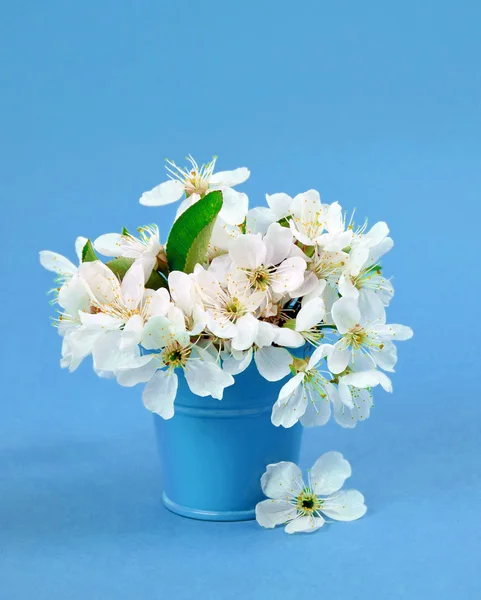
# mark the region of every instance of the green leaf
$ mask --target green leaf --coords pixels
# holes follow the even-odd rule
[[[168,289],[167,279],[157,271],[153,270],[150,276],[145,285],[145,287],[151,289],[156,290],[163,287]]]
[[[215,220],[223,205],[222,192],[214,191],[202,198],[186,210],[175,222],[169,235],[166,247],[167,260],[171,271],[175,270],[187,273],[193,272],[195,265],[205,263],[207,256],[207,250]]]
[[[127,271],[133,263],[135,259],[122,257],[118,257],[107,262],[106,264],[118,278],[122,281]],[[167,287],[167,282],[165,278],[154,269],[144,287],[156,290],[162,287]]]
[[[122,235],[124,235],[129,236],[130,234],[128,230],[126,229],[128,228],[122,227]]]
[[[131,258],[119,257],[106,262],[106,266],[110,268],[114,274],[118,277],[121,282],[125,274],[135,260]]]
[[[95,252],[92,242],[88,239],[82,250],[82,262],[91,262],[95,261],[99,259]]]

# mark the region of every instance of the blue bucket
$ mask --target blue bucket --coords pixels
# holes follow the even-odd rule
[[[235,384],[225,389],[223,400],[219,401],[210,397],[202,398],[191,393],[183,376],[179,375],[179,386],[175,404],[175,416],[167,421],[154,414],[155,428],[163,475],[163,502],[169,510],[180,515],[201,520],[231,521],[255,519],[255,505],[264,498],[261,490],[260,479],[268,464],[283,461],[298,462],[301,440],[302,427],[298,424],[291,428],[275,427],[271,422],[271,411],[280,389],[287,379],[280,382],[269,382],[260,376],[253,362],[247,370],[235,377]]]

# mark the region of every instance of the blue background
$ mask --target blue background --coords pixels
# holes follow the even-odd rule
[[[2,2],[1,25],[0,111],[2,323],[2,401],[0,424],[0,600],[118,600],[143,598],[220,599],[317,597],[375,599],[478,599],[480,554],[479,233],[481,176],[481,136],[480,3],[475,1],[266,2],[50,1]],[[316,187],[326,202],[339,201],[348,211],[357,206],[359,218],[388,221],[396,244],[384,264],[395,277],[396,296],[389,312],[391,321],[412,325],[416,337],[401,345],[393,396],[376,389],[376,407],[370,420],[350,432],[330,423],[324,428],[306,432],[301,463],[306,468],[327,449],[341,450],[353,465],[352,485],[364,492],[370,511],[356,523],[330,525],[312,536],[287,536],[282,529],[267,532],[254,523],[201,523],[173,516],[160,505],[161,484],[150,415],[142,408],[140,388],[126,389],[96,377],[87,363],[72,375],[59,369],[60,340],[48,322],[52,311],[45,294],[52,277],[38,266],[38,250],[51,249],[74,258],[73,239],[157,221],[165,239],[175,209],[150,209],[137,204],[140,194],[164,179],[164,157],[181,162],[189,151],[202,161],[218,153],[220,170],[247,165],[253,172],[245,187],[253,205],[263,203],[264,192],[297,192]]]

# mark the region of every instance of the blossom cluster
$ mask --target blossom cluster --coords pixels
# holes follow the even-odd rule
[[[299,421],[305,426],[324,425],[332,415],[341,426],[352,427],[369,416],[372,405],[372,388],[378,385],[391,392],[391,382],[385,372],[393,372],[397,357],[394,341],[410,339],[412,332],[407,326],[386,323],[386,310],[394,293],[391,281],[384,276],[381,257],[394,246],[386,224],[380,221],[370,228],[347,219],[339,203],[323,204],[317,191],[311,190],[292,197],[282,192],[266,196],[267,206],[249,209],[247,195],[233,188],[250,177],[246,168],[214,173],[216,159],[201,167],[190,157],[191,166],[184,170],[169,162],[170,180],[141,195],[140,204],[156,207],[182,200],[166,244],[162,243],[157,225],[142,226],[137,237],[126,231],[102,235],[94,241],[78,237],[76,245],[80,266],[51,251],[40,252],[41,265],[57,274],[55,301],[59,306],[56,324],[62,339],[62,366],[74,371],[87,355],[92,355],[94,370],[101,376],[115,377],[123,387],[144,383],[143,400],[147,408],[167,419],[173,416],[179,374],[183,374],[192,394],[222,399],[225,388],[234,384],[235,377],[254,363],[260,375],[272,383],[290,377],[281,388],[272,410],[272,423],[277,426],[290,427]],[[110,258],[102,263],[99,254]]]

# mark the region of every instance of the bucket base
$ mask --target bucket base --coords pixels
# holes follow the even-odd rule
[[[163,503],[168,510],[176,514],[193,519],[212,521],[242,521],[255,519],[255,509],[243,511],[207,511],[189,508],[173,502],[163,492],[162,499]]]

